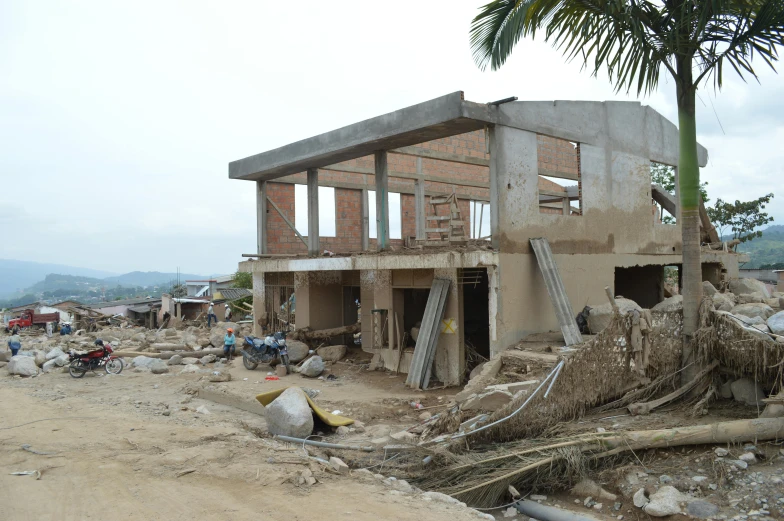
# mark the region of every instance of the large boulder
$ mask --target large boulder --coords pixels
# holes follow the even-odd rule
[[[238,344],[241,344],[240,331],[238,325],[232,322],[219,322],[217,325],[211,328],[209,337],[211,346],[222,348],[224,345],[224,337],[226,334],[228,328],[232,328],[236,337],[237,335]]]
[[[705,296],[709,296],[711,297],[719,292],[718,291],[715,287],[714,287],[712,283],[708,281],[703,281],[702,286],[703,284],[703,293]]]
[[[33,357],[20,355],[17,355],[12,357],[7,366],[8,372],[13,375],[30,376],[34,376],[38,374],[38,368]]]
[[[42,351],[37,350],[35,351],[34,352],[34,359],[36,366],[41,367],[42,367],[45,362],[47,361],[46,354],[46,353]]]
[[[336,345],[332,346],[324,346],[317,349],[316,352],[323,360],[331,362],[335,362],[339,361],[345,357],[347,352],[347,346],[343,345]]]
[[[143,356],[138,356],[133,359],[132,364],[131,362],[132,367],[148,367],[157,359],[149,357]]]
[[[153,374],[161,374],[168,373],[170,369],[165,361],[158,359],[153,359],[153,362],[147,366]]]
[[[758,280],[750,278],[741,278],[739,279],[732,279],[729,283],[729,288],[731,292],[737,295],[745,294],[760,293],[766,298],[772,297],[766,285],[762,282]]]
[[[781,311],[769,317],[766,322],[772,333],[779,335],[784,335],[784,311]]]
[[[609,324],[613,314],[613,309],[610,302],[598,306],[592,307],[589,314],[588,321],[589,329],[595,334],[603,330]],[[635,310],[642,312],[642,308],[635,302],[631,300],[623,298],[615,298],[616,302],[622,315]]]
[[[663,517],[671,515],[678,514],[682,511],[681,504],[687,501],[689,497],[684,495],[672,486],[667,485],[662,487],[656,492],[650,496],[650,500],[643,508],[644,512],[651,516],[658,517]]]
[[[165,363],[170,366],[174,365],[178,365],[182,364],[184,358],[180,355],[174,355]]]
[[[713,302],[714,308],[718,310],[725,311],[731,311],[735,304],[734,300],[727,294],[720,293],[716,293],[711,296]]]
[[[323,359],[319,355],[314,355],[303,363],[301,367],[299,372],[304,376],[313,378],[318,376],[324,371],[325,367]]]
[[[288,340],[288,338],[286,342],[289,359],[292,363],[297,363],[305,359],[308,355],[310,350],[308,346],[303,342],[295,340]]]
[[[735,315],[740,315],[751,318],[752,317],[758,316],[766,320],[774,314],[774,310],[766,304],[760,303],[748,303],[735,306],[730,312]]]
[[[68,354],[64,354],[54,359],[55,363],[57,366],[62,367],[66,365],[70,362],[70,358]]]
[[[65,354],[60,348],[56,347],[48,352],[49,353],[46,353],[45,357],[47,361],[57,358]]]
[[[53,359],[45,362],[42,367],[42,372],[46,373],[50,372],[55,368],[57,367],[55,359]]]
[[[683,295],[676,295],[662,301],[651,308],[651,311],[669,312],[673,312],[682,311],[683,307]]]
[[[190,365],[199,363],[199,359],[194,357],[185,357],[181,359],[181,364],[186,365]]]
[[[766,404],[762,401],[766,396],[761,385],[752,379],[748,378],[742,378],[735,381],[730,385],[730,388],[735,401],[748,405],[758,405],[763,406]]]
[[[766,299],[763,294],[759,293],[753,293],[749,294],[742,294],[738,295],[738,304],[753,303],[762,303]]]
[[[292,387],[287,389],[273,401],[265,407],[265,417],[270,433],[276,435],[285,435],[304,439],[311,435],[314,427],[313,413],[308,403],[304,391],[297,387]]]

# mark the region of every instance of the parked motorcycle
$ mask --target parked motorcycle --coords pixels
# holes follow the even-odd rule
[[[272,335],[268,335],[263,339],[252,336],[244,336],[245,346],[241,352],[243,357],[243,365],[249,370],[253,370],[261,363],[270,363],[278,360],[285,365],[287,374],[290,372],[290,365],[285,336],[286,332],[277,332]]]
[[[89,371],[93,371],[98,368],[103,367],[107,374],[120,374],[123,368],[123,364],[122,359],[112,354],[113,350],[110,344],[104,344],[100,338],[95,341],[97,349],[87,352],[79,352],[72,350],[69,353],[70,364],[69,365],[69,374],[75,378],[81,378]]]

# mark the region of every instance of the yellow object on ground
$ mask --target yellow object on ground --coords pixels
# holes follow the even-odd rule
[[[353,424],[355,420],[345,417],[333,414],[326,411],[319,407],[306,395],[307,400],[309,405],[318,418],[328,425],[332,427],[347,426]],[[256,398],[262,405],[266,407],[288,388],[282,388],[257,395]]]

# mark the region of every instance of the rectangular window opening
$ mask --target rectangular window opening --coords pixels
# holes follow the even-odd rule
[[[491,232],[490,217],[490,204],[485,202],[471,200],[470,203],[470,239],[490,239]]]
[[[400,193],[388,192],[389,234],[389,239],[402,239],[402,211]],[[367,190],[368,197],[369,239],[377,239],[376,201],[375,190]]]
[[[676,187],[675,168],[671,166],[657,162],[651,161],[651,180],[652,212],[655,223],[660,224],[669,224],[673,225],[677,223],[676,213],[677,203],[675,187]]]
[[[319,220],[319,237],[336,237],[336,209],[335,188],[318,186]],[[298,232],[304,236],[308,235],[309,226],[307,185],[295,184],[295,226]]]
[[[540,213],[559,215],[578,216],[583,215],[582,200],[582,188],[580,172],[580,150],[579,143],[537,134],[538,173],[538,186],[539,208]]]

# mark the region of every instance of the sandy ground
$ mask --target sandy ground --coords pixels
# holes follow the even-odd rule
[[[127,369],[120,376],[87,376],[80,381],[60,372],[30,379],[1,376],[0,387],[0,520],[80,520],[85,519],[192,520],[270,520],[352,519],[449,520],[478,519],[476,513],[459,506],[428,500],[419,494],[400,494],[369,477],[333,475],[318,464],[303,459],[300,449],[255,436],[248,430],[265,426],[260,416],[187,395],[187,390],[201,375],[156,375],[135,373]],[[236,364],[231,368],[236,380],[226,385],[248,395],[288,383],[302,386],[302,377],[291,376],[277,382],[259,383],[267,373],[260,368],[251,372]],[[309,387],[323,387],[321,404],[340,403],[346,408],[359,407],[360,397],[345,390],[340,378],[337,382],[309,381]],[[397,399],[393,404],[378,403],[378,412],[365,412],[368,417],[405,411]],[[310,487],[296,484],[301,471],[310,468],[319,482]],[[42,478],[9,475],[13,471],[40,470]],[[49,455],[38,455],[22,449],[23,444]],[[203,404],[211,414],[194,412]]]

